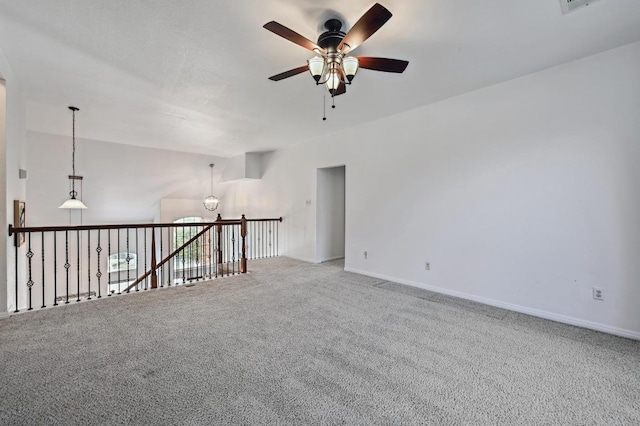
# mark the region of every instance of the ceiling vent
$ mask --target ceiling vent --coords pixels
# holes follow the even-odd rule
[[[560,0],[562,8],[563,13],[565,14],[574,11],[574,10],[588,5],[598,0]]]

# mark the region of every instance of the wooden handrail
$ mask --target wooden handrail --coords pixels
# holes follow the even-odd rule
[[[241,220],[233,219],[221,219],[214,222],[175,223],[136,224],[108,225],[89,225],[67,226],[24,227],[15,227],[9,223],[8,230],[8,235],[11,236],[16,233],[31,232],[48,232],[71,231],[96,230],[130,229],[141,228],[156,228],[179,227],[188,227],[214,225],[218,224],[233,225],[241,225]],[[247,219],[248,222],[271,221],[277,221],[282,222],[282,217],[278,218]]]
[[[247,222],[251,222],[266,221],[275,221],[282,222],[284,218],[280,217],[278,218],[270,218],[252,219],[246,219]]]

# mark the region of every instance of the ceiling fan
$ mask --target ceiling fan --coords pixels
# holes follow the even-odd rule
[[[385,24],[392,16],[391,12],[377,2],[359,19],[347,33],[341,31],[342,23],[339,19],[329,19],[324,24],[326,31],[319,36],[317,44],[292,30],[274,21],[265,24],[264,28],[288,40],[314,52],[316,56],[308,60],[306,65],[298,67],[270,77],[271,81],[278,81],[309,71],[317,84],[325,84],[332,97],[346,93],[346,84],[351,84],[359,68],[396,73],[402,73],[408,65],[408,61],[394,59],[362,56],[358,57],[348,56],[350,52],[358,47]]]

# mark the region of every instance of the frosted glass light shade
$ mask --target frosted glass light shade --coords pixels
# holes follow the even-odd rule
[[[72,197],[64,202],[63,204],[58,207],[61,209],[87,209],[87,207],[82,201]]]
[[[342,68],[346,77],[350,83],[358,71],[359,65],[359,60],[355,57],[345,57],[342,62]]]
[[[308,60],[308,67],[311,74],[316,82],[317,83],[320,79],[322,77],[325,66],[325,62],[323,57],[317,56]]]
[[[218,198],[212,195],[210,195],[204,199],[204,200],[203,204],[206,210],[212,211],[216,210],[218,208],[219,202]]]
[[[326,83],[326,85],[328,89],[332,96],[334,94],[340,83],[340,79],[338,74],[336,70],[332,70],[330,73]]]

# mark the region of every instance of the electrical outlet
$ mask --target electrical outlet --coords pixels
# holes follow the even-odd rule
[[[430,262],[425,262],[425,270],[429,271],[430,269]]]
[[[363,256],[364,254],[364,256],[365,261],[368,257],[368,252],[366,251],[364,251]]]
[[[593,299],[597,300],[604,301],[604,292],[601,288],[593,287]]]

